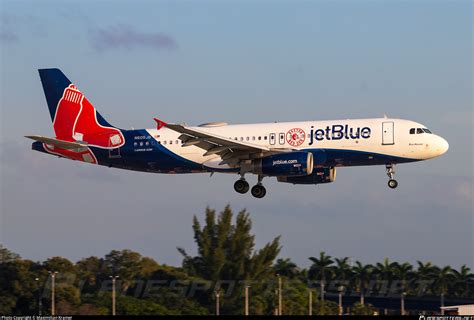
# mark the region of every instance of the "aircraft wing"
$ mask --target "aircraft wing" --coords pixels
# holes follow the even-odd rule
[[[291,151],[287,149],[272,149],[246,142],[234,140],[226,137],[178,124],[165,124],[166,127],[177,132],[181,133],[180,140],[183,141],[183,146],[189,146],[194,145],[204,150],[204,156],[215,154],[219,155],[222,159],[222,164],[226,163],[232,166],[236,166],[242,161],[260,158],[272,154]]]
[[[176,124],[167,124],[166,127],[173,130],[188,136],[197,140],[207,141],[213,143],[217,145],[234,149],[243,149],[255,151],[270,151],[270,149],[265,147],[252,144],[227,138],[222,136],[217,135],[194,128],[190,128],[182,125]]]
[[[44,143],[50,145],[63,149],[70,150],[76,152],[80,152],[84,150],[84,148],[87,148],[88,146],[87,144],[78,142],[71,142],[47,137],[39,136],[24,136],[27,138]]]

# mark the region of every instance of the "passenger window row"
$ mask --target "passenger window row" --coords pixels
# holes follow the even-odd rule
[[[266,136],[257,136],[259,137],[254,136],[252,137],[240,137],[240,140],[238,137],[234,137],[234,140],[239,141],[237,140],[244,141],[244,140],[248,141],[253,140],[251,141],[260,140],[258,141],[264,140],[268,140],[268,137]],[[168,144],[172,145],[174,141],[175,144],[179,144],[179,140],[173,141],[174,140],[166,141],[168,140],[164,140],[162,141],[158,141],[158,144],[164,144],[164,145]],[[135,142],[134,145],[136,146],[139,144]],[[144,145],[142,144],[144,143],[140,143],[140,146]],[[228,137],[231,139],[233,138]],[[148,143],[145,144],[148,145]]]
[[[173,143],[178,144],[179,144],[179,140],[174,140],[176,141],[171,140],[167,141],[168,140],[164,140],[162,141],[161,140],[157,141],[158,144],[162,144],[165,145],[169,144],[172,145]],[[137,144],[138,143],[134,143],[135,147]],[[144,144],[140,143],[140,147],[141,146]],[[148,145],[148,142],[145,144]],[[153,142],[152,143],[153,145]]]
[[[167,141],[165,140],[161,141],[163,142],[159,141],[158,142],[159,144],[163,144],[166,145],[167,143]],[[170,140],[168,144],[172,145],[173,144],[173,140]],[[176,139],[175,144],[179,144],[179,140],[177,140]]]
[[[250,138],[253,142],[254,141],[258,139],[259,141],[262,140],[262,136],[254,137],[256,136],[251,137],[247,136],[245,139],[246,141],[250,141]],[[234,140],[237,141],[239,140],[239,138],[238,137],[234,137]],[[240,136],[240,141],[244,141],[244,137],[241,137]],[[263,136],[263,140],[267,140],[267,136]],[[228,137],[231,139],[233,138]]]

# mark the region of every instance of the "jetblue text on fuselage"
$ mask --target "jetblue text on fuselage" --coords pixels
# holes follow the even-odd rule
[[[328,126],[324,129],[314,129],[314,126],[311,126],[310,135],[309,145],[313,144],[315,140],[319,141],[326,140],[331,140],[354,139],[366,139],[370,138],[371,133],[371,129],[368,127],[360,127],[354,128],[347,125],[336,125]]]

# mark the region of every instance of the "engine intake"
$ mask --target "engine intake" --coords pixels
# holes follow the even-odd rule
[[[253,173],[268,176],[278,176],[295,177],[312,175],[313,169],[313,157],[312,153],[306,152],[290,152],[288,153],[283,153],[270,156],[259,159],[253,161],[251,170]]]
[[[315,168],[311,175],[294,177],[288,176],[282,176],[276,178],[280,182],[296,184],[318,184],[334,182],[336,178],[336,170],[335,166],[330,168]]]

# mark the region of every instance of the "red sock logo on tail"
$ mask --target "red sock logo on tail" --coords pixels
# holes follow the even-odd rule
[[[96,110],[83,94],[71,83],[64,91],[63,95],[58,104],[53,124],[57,139],[68,141],[82,141],[87,142],[89,146],[92,146],[105,149],[112,149],[120,147],[125,143],[125,139],[122,133],[119,129],[112,127],[107,127],[98,123]],[[94,163],[98,163],[90,148],[81,152],[73,152],[58,148],[52,150],[51,146],[44,146],[50,151],[64,156],[71,159]]]
[[[57,138],[62,140],[73,141],[85,141],[90,145],[96,147],[110,149],[119,147],[123,145],[125,140],[121,131],[113,127],[105,127],[98,123],[96,110],[83,94],[72,84],[64,91],[63,96],[59,102],[57,107],[56,114],[53,125]]]

